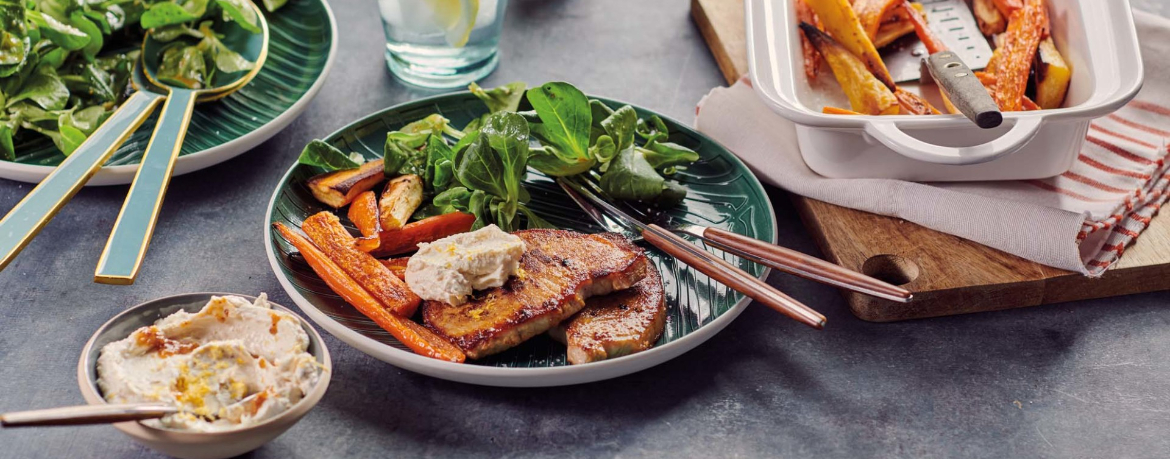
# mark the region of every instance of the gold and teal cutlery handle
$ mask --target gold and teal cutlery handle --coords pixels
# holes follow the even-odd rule
[[[60,209],[64,204],[68,202],[117,149],[151,113],[156,105],[164,97],[150,92],[136,92],[127,99],[116,112],[95,131],[51,173],[36,186],[27,196],[14,206],[0,222],[0,269],[6,267]]]
[[[159,211],[170,180],[174,164],[182,145],[195,105],[197,91],[172,87],[138,170],[100,259],[95,274],[95,282],[109,284],[128,285],[134,282],[152,235]]]

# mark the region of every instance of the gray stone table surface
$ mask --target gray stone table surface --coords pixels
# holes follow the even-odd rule
[[[777,273],[768,281],[827,314],[827,329],[814,332],[762,307],[751,307],[715,338],[679,358],[636,375],[588,385],[543,389],[500,389],[452,383],[407,372],[375,360],[326,334],[336,367],[331,388],[317,408],[285,435],[251,454],[255,457],[608,457],[700,456],[723,457],[1169,457],[1170,445],[1170,294],[1158,293],[992,313],[889,324],[865,323],[852,316],[836,290]],[[90,282],[95,264],[127,187],[85,188],[9,268],[0,273],[0,412],[83,403],[74,377],[78,351],[95,328],[124,307],[157,297],[195,291],[268,292],[275,301],[292,305],[270,270],[263,251],[264,213],[271,191],[304,144],[373,111],[433,93],[402,86],[384,69],[378,9],[374,0],[334,0],[340,32],[339,58],[322,92],[288,129],[244,156],[173,180],[140,280],[134,286],[105,286]],[[484,87],[520,79],[532,83],[567,79],[589,92],[637,103],[690,122],[696,102],[722,79],[682,0],[514,0],[508,10],[501,65]],[[0,458],[158,457],[108,426],[0,431]],[[771,189],[782,243],[808,253],[818,253],[784,194]],[[0,180],[0,210],[9,208],[31,189],[25,184]],[[1135,0],[1141,7],[1170,14],[1163,0]]]

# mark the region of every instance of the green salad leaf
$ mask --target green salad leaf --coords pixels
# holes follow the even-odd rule
[[[62,22],[53,16],[48,14],[43,14],[39,11],[33,11],[29,10],[27,14],[28,19],[37,26],[40,33],[46,38],[54,44],[70,51],[80,50],[88,45],[91,39],[87,33],[77,28]]]
[[[46,110],[60,110],[67,104],[70,94],[69,90],[53,68],[48,66],[39,66],[27,80],[16,94],[8,98],[7,105],[24,100],[30,100]]]
[[[328,172],[340,170],[351,169],[361,166],[365,161],[361,155],[355,152],[348,154],[344,153],[335,147],[319,139],[314,139],[307,144],[302,151],[298,159],[298,163],[318,167],[323,169]]]
[[[545,145],[537,152],[537,158],[533,162],[533,167],[547,174],[557,176],[574,175],[590,168],[595,164],[595,159],[589,153],[589,143],[592,115],[588,100],[582,92],[568,83],[552,82],[527,91],[527,98],[534,109],[541,122],[531,126],[531,132]]]
[[[600,183],[601,188],[610,196],[617,199],[643,201],[667,207],[677,205],[685,196],[685,190],[675,184],[664,179],[646,159],[642,153],[642,149],[629,148],[620,152],[610,165],[607,171],[601,176]]]
[[[503,111],[512,112],[516,112],[519,108],[520,104],[523,99],[527,85],[523,82],[514,82],[495,88],[489,90],[485,90],[473,82],[468,87],[472,94],[484,102],[488,108],[490,113],[494,113]]]
[[[247,71],[254,68],[254,64],[226,46],[222,42],[210,28],[210,22],[206,22],[200,26],[200,31],[204,38],[195,47],[203,53],[203,55],[211,60],[219,71],[226,73],[233,73]]]
[[[260,33],[261,29],[258,22],[256,11],[248,4],[248,0],[216,0],[216,4],[224,11],[224,15],[232,20],[237,22],[241,27],[253,33]]]
[[[162,59],[157,71],[157,78],[164,83],[187,88],[198,89],[203,88],[209,78],[209,71],[202,51],[194,46],[188,46],[180,43],[176,43],[169,46],[162,51]]]
[[[142,15],[140,21],[142,27],[149,29],[200,20],[207,11],[209,0],[175,0],[148,4],[146,11]]]

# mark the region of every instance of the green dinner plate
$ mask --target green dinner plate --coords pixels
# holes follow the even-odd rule
[[[652,350],[603,362],[569,366],[563,345],[541,335],[503,353],[460,365],[415,355],[390,335],[335,295],[301,258],[289,256],[296,250],[270,228],[277,221],[298,229],[306,217],[331,208],[317,201],[304,183],[321,170],[300,164],[293,166],[277,186],[269,208],[265,229],[267,250],[274,272],[287,292],[312,320],[344,341],[377,358],[408,369],[443,378],[481,384],[511,386],[538,386],[570,384],[614,377],[657,364],[699,344],[732,319],[750,300],[644,243],[640,243],[661,272],[668,302],[668,315],[664,334]],[[670,140],[698,151],[701,159],[675,177],[689,191],[685,203],[670,211],[674,217],[693,223],[723,229],[775,243],[776,226],[771,204],[760,183],[742,162],[713,140],[663,116],[671,133]],[[370,159],[381,157],[387,133],[435,112],[449,118],[454,126],[462,126],[487,111],[482,102],[466,91],[428,98],[392,107],[354,122],[323,139],[344,151],[355,151]],[[531,169],[525,184],[532,196],[529,207],[557,227],[591,233],[603,231],[587,217],[551,179]],[[767,269],[712,248],[707,249],[756,276],[766,276]],[[357,231],[344,215],[344,209],[336,213],[355,235]],[[640,118],[656,114],[652,111],[635,107]],[[614,109],[625,104],[601,98]]]
[[[336,48],[336,29],[331,11],[325,0],[292,0],[274,13],[265,13],[270,27],[269,55],[265,64],[254,80],[233,94],[217,102],[201,104],[196,107],[175,170],[176,175],[211,166],[249,150],[286,127],[306,106],[320,88],[330,68]],[[29,182],[39,182],[64,160],[65,156],[46,138],[37,136],[34,140],[15,146],[20,154],[15,162],[0,161],[0,177]],[[122,184],[131,182],[154,128],[157,113],[144,123],[113,155],[88,184],[93,185]]]

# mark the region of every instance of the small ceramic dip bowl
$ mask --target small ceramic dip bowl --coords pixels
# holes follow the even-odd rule
[[[318,333],[301,317],[285,307],[269,302],[272,307],[297,317],[310,339],[308,351],[323,367],[319,382],[299,401],[286,411],[260,423],[229,431],[199,432],[176,430],[150,426],[141,422],[125,422],[113,424],[116,428],[144,445],[171,456],[186,459],[217,459],[235,456],[254,450],[288,430],[318,403],[328,388],[332,370],[330,355]],[[234,295],[254,301],[254,296],[225,293],[191,293],[162,298],[143,303],[128,309],[102,325],[85,345],[78,364],[78,381],[81,392],[89,405],[106,404],[97,384],[97,360],[102,349],[106,344],[126,338],[139,328],[151,325],[161,319],[181,310],[194,313],[202,309],[212,297]]]

